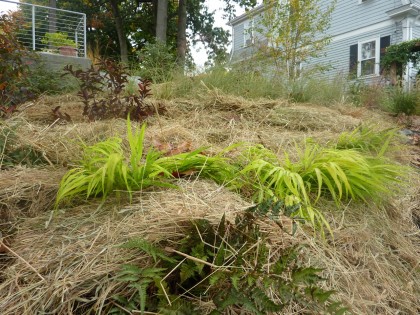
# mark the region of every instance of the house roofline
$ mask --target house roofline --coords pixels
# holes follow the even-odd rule
[[[398,16],[411,14],[416,15],[420,14],[420,5],[411,3],[410,4],[404,5],[386,12],[391,18],[398,17]]]
[[[245,13],[231,20],[227,23],[228,26],[232,26],[237,24],[247,19],[251,16],[256,14],[259,13],[265,9],[265,5],[263,4],[260,5]]]

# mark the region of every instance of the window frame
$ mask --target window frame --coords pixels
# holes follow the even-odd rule
[[[243,43],[243,47],[248,47],[253,45],[251,44],[254,44],[255,37],[254,30],[254,19],[250,19],[243,22],[243,36],[244,40]],[[248,45],[247,41],[250,40],[250,42]]]
[[[358,44],[358,51],[357,70],[357,77],[370,77],[379,76],[380,74],[380,37],[375,37],[377,38],[372,38],[368,40],[359,41]],[[374,73],[370,74],[362,75],[362,61],[372,59],[374,58],[364,59],[362,59],[362,45],[371,42],[375,42],[375,54],[374,61],[375,59]]]

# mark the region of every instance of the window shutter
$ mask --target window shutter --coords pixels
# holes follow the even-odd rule
[[[358,54],[358,44],[355,44],[350,46],[350,54],[349,69],[349,73],[351,77],[355,77],[357,76],[357,72]]]
[[[391,45],[391,36],[389,35],[390,36],[381,37],[380,40],[380,60],[381,60],[383,56],[384,56],[386,52],[386,48]],[[381,73],[383,72],[382,65],[379,72]]]
[[[391,36],[380,37],[380,53],[381,57],[386,54],[386,49],[391,43]]]

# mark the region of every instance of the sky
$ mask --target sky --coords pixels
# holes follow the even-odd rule
[[[222,27],[231,32],[231,27],[226,25],[227,21],[222,18],[223,14],[223,0],[209,0],[205,2],[208,6],[210,12],[215,11],[215,27]],[[191,49],[193,57],[198,67],[202,67],[207,60],[207,55],[203,46],[204,45],[197,45]],[[11,4],[13,3],[0,2],[0,12],[4,12],[15,9],[16,5]],[[242,12],[238,7],[237,14],[242,14]],[[228,47],[229,52],[231,47]],[[17,2],[19,1],[11,0]]]

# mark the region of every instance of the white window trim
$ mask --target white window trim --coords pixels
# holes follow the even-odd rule
[[[358,44],[358,62],[357,73],[357,77],[372,77],[379,76],[380,74],[380,38],[378,37],[379,38],[374,38],[367,40],[359,41]],[[375,67],[374,74],[366,75],[361,76],[362,64],[362,53],[361,48],[364,43],[372,42],[375,41]]]

